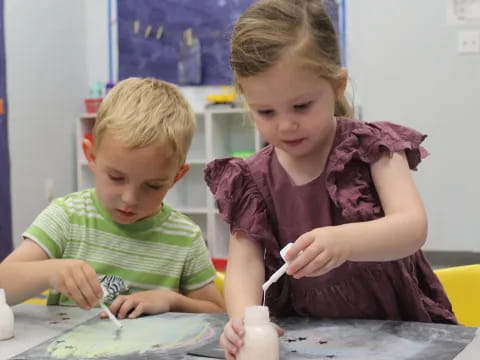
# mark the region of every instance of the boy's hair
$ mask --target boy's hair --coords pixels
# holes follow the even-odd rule
[[[195,131],[195,117],[189,104],[174,84],[152,78],[136,78],[132,77],[121,81],[111,89],[100,105],[93,131],[95,149],[99,148],[106,133],[113,134],[128,147],[135,148],[143,147],[159,141],[170,145],[180,164],[185,163],[187,154]]]
[[[302,68],[306,68],[331,81],[342,76],[341,69],[341,56],[335,29],[320,0],[260,0],[253,3],[239,18],[234,28],[230,46],[230,61],[237,87],[241,88],[239,79],[256,75],[263,72],[277,63],[282,55],[288,52],[293,60]],[[335,101],[335,116],[352,116],[352,110],[346,98]]]

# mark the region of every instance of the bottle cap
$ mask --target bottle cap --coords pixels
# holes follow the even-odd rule
[[[245,323],[262,323],[269,322],[270,320],[268,307],[264,306],[250,306],[245,309],[244,319]]]

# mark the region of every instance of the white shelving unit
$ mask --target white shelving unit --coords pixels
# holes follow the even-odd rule
[[[225,258],[228,253],[229,228],[220,217],[213,198],[204,181],[204,168],[209,161],[231,155],[235,151],[257,151],[261,146],[261,140],[252,122],[247,119],[247,113],[244,109],[221,107],[210,107],[203,112],[196,114],[197,122],[197,129],[186,161],[191,165],[190,171],[167,194],[166,201],[176,209],[187,215],[201,227],[212,257]],[[96,118],[95,114],[85,114],[80,116],[76,128],[77,164],[77,190],[93,187],[93,178],[82,151],[82,141],[87,133],[91,132]]]

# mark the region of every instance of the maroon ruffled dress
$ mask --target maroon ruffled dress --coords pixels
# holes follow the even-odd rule
[[[273,146],[268,146],[246,160],[235,158],[220,159],[209,163],[205,171],[205,179],[215,197],[222,217],[230,224],[231,232],[242,231],[253,241],[258,242],[265,250],[265,269],[267,278],[282,265],[279,250],[288,243],[296,240],[300,235],[317,227],[372,220],[384,215],[370,172],[370,165],[379,159],[381,155],[404,151],[411,169],[415,169],[418,164],[427,153],[420,145],[426,136],[408,128],[386,122],[368,123],[338,117],[335,139],[324,171],[319,177],[301,186],[294,185],[278,161]],[[323,276],[297,279],[285,275],[267,291],[266,302],[273,314],[280,316],[305,316],[335,318],[357,318],[450,323],[456,323],[450,303],[440,283],[421,251],[417,251],[413,255],[399,260],[386,262],[347,262]]]

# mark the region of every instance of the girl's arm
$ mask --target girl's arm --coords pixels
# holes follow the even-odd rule
[[[424,207],[413,180],[405,154],[395,152],[391,157],[386,155],[382,157],[375,163],[371,165],[371,174],[385,214],[382,218],[370,221],[353,223],[315,229],[299,237],[288,253],[287,258],[292,259],[303,250],[288,269],[287,273],[292,274],[297,278],[304,276],[317,276],[327,272],[347,261],[387,261],[396,260],[411,255],[420,248],[425,242],[427,234],[427,219]]]
[[[243,320],[244,310],[247,306],[258,305],[262,302],[263,295],[262,290],[262,285],[265,280],[263,252],[260,245],[247,238],[247,236],[241,232],[236,232],[230,237],[228,263],[225,277],[224,292],[227,310],[230,318],[236,320]]]
[[[402,153],[394,153],[392,157],[385,155],[371,166],[371,174],[385,214],[383,218],[367,222],[343,225],[340,234],[346,242],[350,242],[351,252],[349,260],[356,261],[385,261],[396,260],[411,255],[424,245],[427,235],[427,216],[421,199],[411,174],[406,155]]]

